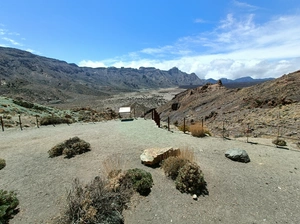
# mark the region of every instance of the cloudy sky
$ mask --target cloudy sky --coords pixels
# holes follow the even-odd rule
[[[53,0],[49,1],[35,0],[0,0],[0,46],[16,48],[29,51],[35,54],[66,61],[80,66],[97,67],[154,67],[166,70],[176,67],[185,72],[190,73],[194,72],[201,78],[213,78],[217,79],[223,77],[234,79],[239,77],[250,76],[254,78],[277,77],[300,69],[300,0],[250,0],[246,1],[230,0],[136,0]]]

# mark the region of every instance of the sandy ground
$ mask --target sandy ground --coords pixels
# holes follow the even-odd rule
[[[112,121],[99,123],[63,125],[24,129],[23,131],[16,129],[10,129],[0,133],[0,157],[6,160],[7,166],[0,171],[0,189],[13,190],[17,192],[20,203],[20,212],[9,222],[14,224],[47,223],[54,217],[58,215],[65,202],[66,191],[70,188],[75,177],[86,183],[102,172],[102,162],[111,155],[120,155],[126,162],[126,168],[142,168],[152,173],[154,185],[149,196],[138,198],[138,202],[133,204],[128,210],[124,211],[125,223],[131,224],[142,223],[257,223],[300,223],[300,152],[295,150],[286,150],[259,144],[255,145],[236,141],[229,141],[218,138],[208,137],[201,139],[177,132],[172,133],[156,127],[153,121],[140,119],[129,122]],[[175,183],[166,178],[162,170],[158,168],[154,169],[142,165],[139,158],[144,149],[154,147],[166,147],[168,146],[187,148],[195,151],[196,158],[204,173],[209,195],[194,201],[190,195],[180,193],[175,187]],[[71,159],[64,159],[63,157],[49,158],[47,151],[56,144],[74,136],[78,136],[91,144],[92,151],[75,157]],[[252,162],[246,164],[234,162],[224,157],[224,153],[231,148],[246,149]]]

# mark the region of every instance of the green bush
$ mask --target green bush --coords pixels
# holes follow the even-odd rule
[[[29,109],[34,107],[34,104],[26,101],[18,100],[13,100],[13,104],[14,103],[18,105]]]
[[[74,122],[72,120],[67,118],[63,118],[52,116],[46,116],[48,117],[43,117],[40,121],[40,125],[48,125],[63,124],[63,123],[70,124]]]
[[[125,177],[130,179],[132,183],[132,185],[135,191],[136,191],[142,195],[148,195],[150,192],[153,185],[153,182],[152,175],[148,172],[141,169],[136,168],[134,169],[130,169],[126,172]]]
[[[163,161],[162,166],[161,166],[167,176],[171,177],[171,179],[175,180],[177,178],[180,167],[181,169],[188,161],[188,160],[183,158],[171,156],[164,160]]]
[[[6,165],[6,161],[4,159],[0,158],[0,170],[4,168]]]
[[[4,191],[5,190],[0,190],[0,223],[2,224],[8,223],[9,219],[11,219],[13,215],[17,213],[18,210],[16,209],[19,204],[19,201],[16,196],[16,193],[12,192]]]
[[[272,141],[272,143],[278,146],[286,146],[287,145],[286,141],[285,141],[281,139],[276,139]]]
[[[58,144],[49,150],[48,153],[51,158],[62,155],[65,155],[65,158],[70,158],[83,153],[87,152],[91,150],[90,145],[90,144],[81,139],[76,136],[76,137],[71,138],[63,142]]]
[[[183,193],[200,194],[203,189],[205,188],[206,184],[203,174],[199,166],[195,163],[190,162],[188,161],[179,171],[175,183],[178,190]]]

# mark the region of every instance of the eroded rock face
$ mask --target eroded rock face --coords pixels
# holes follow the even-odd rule
[[[246,163],[250,162],[250,160],[249,156],[245,150],[237,149],[232,149],[228,150],[225,154],[226,157],[234,161],[242,162]]]
[[[141,161],[144,165],[150,166],[154,166],[159,165],[159,164],[162,160],[167,158],[170,156],[175,156],[179,154],[180,152],[181,151],[177,148],[168,147],[164,148],[153,148],[145,149],[143,153],[142,153],[140,157]]]

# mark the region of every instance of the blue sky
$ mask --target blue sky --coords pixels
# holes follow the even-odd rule
[[[11,47],[29,51],[36,54],[77,64],[81,66],[96,67],[154,67],[165,70],[176,67],[185,72],[190,73],[194,72],[201,78],[213,78],[217,79],[223,77],[234,79],[239,77],[250,76],[254,78],[277,77],[300,69],[300,0],[251,0],[246,1],[230,0],[171,0],[72,0],[53,0],[49,1],[37,0],[0,0],[0,46]]]

